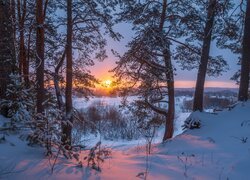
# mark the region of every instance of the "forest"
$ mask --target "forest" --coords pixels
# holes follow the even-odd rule
[[[250,42],[250,0],[64,0],[0,0],[0,156],[0,160],[6,162],[0,166],[0,179],[23,179],[27,177],[43,179],[203,179],[246,179],[250,177],[247,167],[250,161],[249,145],[250,131],[249,106]],[[120,24],[131,26],[130,38],[123,53],[115,49],[110,49],[117,63],[109,71],[113,78],[108,80],[97,78],[94,74],[96,63],[101,63],[104,68],[108,57],[109,40],[119,43],[125,36],[115,28]],[[233,92],[226,88],[221,91],[207,92],[205,83],[208,77],[219,77],[227,71],[231,71],[228,60],[224,56],[224,49],[236,55],[235,63],[239,67],[229,79],[233,80],[237,87]],[[195,87],[191,90],[180,90],[175,87],[177,70],[194,71]],[[231,158],[228,164],[223,155],[237,153],[241,154],[242,161],[237,162]],[[18,154],[23,159],[13,161],[7,160],[12,156],[10,152]],[[118,165],[109,169],[107,164],[110,158]],[[212,52],[212,46],[216,46],[220,54],[215,56]],[[38,162],[39,158],[45,162],[50,162],[48,168]],[[107,146],[107,142],[118,143],[114,148]],[[143,164],[132,168],[133,162]],[[144,143],[135,145],[140,139],[144,139]],[[26,168],[22,169],[22,164],[29,161]],[[238,151],[230,146],[239,146]],[[209,168],[219,172],[213,174]],[[171,154],[176,160],[168,159]],[[223,133],[218,129],[228,129]],[[34,158],[27,155],[35,153]],[[231,141],[224,142],[229,136]],[[24,149],[30,152],[22,154]],[[73,167],[79,170],[68,170]],[[215,156],[222,161],[216,161]],[[230,123],[225,120],[231,118]],[[180,145],[190,143],[184,147]],[[164,157],[160,158],[161,153]],[[35,164],[30,163],[34,160]]]

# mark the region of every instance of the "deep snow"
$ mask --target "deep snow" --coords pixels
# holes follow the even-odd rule
[[[164,143],[158,143],[154,144],[152,153],[149,157],[147,179],[155,179],[159,180],[168,179],[225,179],[246,180],[250,179],[250,102],[238,104],[235,108],[230,111],[224,111],[217,114],[205,113],[199,113],[195,114],[201,119],[201,129],[188,130],[168,141]],[[75,161],[68,161],[62,158],[57,162],[53,175],[50,171],[50,164],[47,158],[44,157],[43,150],[39,147],[32,147],[26,146],[26,142],[19,139],[17,135],[6,136],[6,142],[0,143],[0,179],[120,179],[126,180],[144,178],[146,174],[146,157],[144,141],[142,140],[135,141],[107,142],[112,151],[111,158],[107,159],[101,166],[103,172],[97,172],[86,167],[86,162],[82,168],[77,167]],[[0,117],[1,121],[4,118]]]

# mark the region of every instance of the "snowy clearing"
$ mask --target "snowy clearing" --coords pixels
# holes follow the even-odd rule
[[[135,141],[129,141],[115,142],[108,146],[112,148],[111,157],[107,159],[101,165],[102,172],[98,172],[87,167],[83,159],[83,167],[78,167],[74,161],[68,161],[60,157],[55,166],[53,175],[50,170],[51,165],[48,159],[44,158],[43,149],[39,147],[32,147],[26,146],[26,142],[22,141],[15,135],[5,136],[6,140],[0,144],[0,150],[1,154],[0,159],[1,163],[0,168],[0,178],[3,179],[127,179],[137,179],[142,178],[162,180],[165,179],[238,179],[245,180],[249,179],[250,175],[249,167],[250,163],[250,145],[249,141],[250,135],[250,102],[237,105],[232,111],[224,111],[217,114],[199,113],[201,121],[201,129],[188,130],[165,143],[160,143],[154,144],[152,153],[149,157],[147,166],[145,147],[143,140]],[[84,154],[80,156],[83,158]]]

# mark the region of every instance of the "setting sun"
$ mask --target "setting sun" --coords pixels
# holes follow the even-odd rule
[[[108,88],[110,88],[112,84],[112,81],[110,80],[105,80],[104,82],[104,86]]]

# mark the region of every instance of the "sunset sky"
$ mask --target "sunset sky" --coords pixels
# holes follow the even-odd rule
[[[133,33],[131,29],[131,25],[124,23],[122,24],[116,25],[115,30],[122,34],[124,38],[120,42],[116,42],[109,38],[107,40],[108,45],[107,48],[108,55],[109,57],[102,62],[97,62],[95,66],[91,68],[91,72],[98,78],[102,80],[112,79],[112,73],[107,72],[111,69],[115,67],[115,63],[118,59],[111,54],[111,48],[118,52],[122,55],[126,50],[126,45],[128,41],[130,41],[133,36]],[[238,56],[232,53],[228,50],[217,49],[215,45],[212,45],[211,50],[211,55],[222,55],[227,61],[229,65],[230,70],[219,77],[206,77],[206,87],[224,87],[233,88],[237,87],[234,81],[230,80],[234,73],[239,69],[239,64],[237,66]],[[178,88],[190,88],[195,86],[196,76],[197,70],[189,71],[184,71],[179,69],[177,64],[175,66],[177,69],[175,80],[175,86]]]

